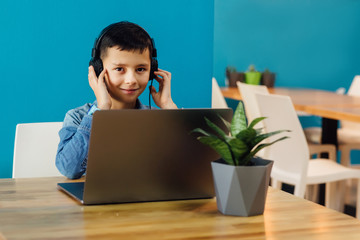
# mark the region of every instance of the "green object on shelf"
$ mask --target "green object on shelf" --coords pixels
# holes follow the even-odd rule
[[[260,84],[261,77],[261,73],[259,72],[245,72],[245,81],[247,84],[258,85]]]
[[[250,65],[248,70],[249,71],[245,72],[245,81],[247,84],[258,85],[260,84],[261,77],[261,73],[257,71],[256,70],[254,65]]]

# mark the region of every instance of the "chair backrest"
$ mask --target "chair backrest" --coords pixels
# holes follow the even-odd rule
[[[62,122],[49,122],[45,123],[33,123],[19,124],[16,126],[16,130],[13,161],[13,178],[47,177],[54,176],[61,176],[55,165],[55,161],[57,149],[59,142],[59,138],[58,133],[62,126]]]
[[[356,75],[353,80],[351,85],[346,95],[359,97],[360,95],[360,75]],[[360,124],[355,122],[342,120],[341,123],[341,127],[343,128],[360,130]]]
[[[215,78],[212,78],[212,100],[211,107],[214,108],[228,108],[228,106],[223,95],[222,96],[221,90]]]
[[[257,93],[269,94],[268,88],[266,86],[262,85],[254,85],[238,82],[237,81],[237,85],[241,95],[243,103],[244,103],[246,115],[249,123],[250,122],[256,118],[261,117],[261,116],[258,105],[255,95]],[[258,128],[261,124],[261,121],[258,126]]]
[[[353,80],[351,85],[347,93],[347,95],[352,96],[360,96],[360,75],[356,75]]]
[[[256,93],[269,94],[268,88],[266,86],[262,85],[253,85],[240,82],[236,82],[237,84],[238,89],[241,95],[243,103],[244,103],[245,110],[248,123],[249,123],[256,118],[261,117],[260,111],[259,109],[257,100],[255,96]],[[266,148],[258,152],[257,156],[264,158],[268,158],[268,149]],[[256,126],[256,128],[264,128],[264,126],[263,122],[259,122]],[[268,142],[267,140],[263,142]]]
[[[292,132],[287,132],[276,135],[270,139],[273,140],[285,135],[291,137],[287,139],[276,143],[268,148],[268,153],[269,159],[274,160],[273,172],[285,172],[294,178],[298,178],[300,185],[302,182],[303,192],[305,188],[305,180],[307,175],[307,171],[309,158],[309,151],[307,142],[301,125],[292,102],[289,96],[284,96],[269,94],[256,94],[256,96],[262,116],[267,117],[264,121],[266,131],[269,132],[280,130],[289,130]]]

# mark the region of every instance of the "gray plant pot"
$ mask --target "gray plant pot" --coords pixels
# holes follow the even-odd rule
[[[259,158],[252,158],[253,166],[232,166],[225,163],[223,159],[220,159],[211,163],[212,167],[217,204],[218,210],[225,215],[246,216],[263,215],[268,187],[270,179],[270,175],[273,164],[273,161]]]

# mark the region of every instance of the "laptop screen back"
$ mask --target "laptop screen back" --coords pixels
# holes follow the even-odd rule
[[[189,132],[198,127],[209,130],[204,120],[205,116],[221,126],[221,121],[217,114],[230,121],[232,116],[232,109],[184,109],[182,110],[120,110],[98,111],[94,113],[91,133],[84,193],[84,204],[91,204],[125,202],[135,202],[165,200],[204,198],[214,196],[214,189],[210,162],[220,157],[215,151],[199,142],[196,138],[197,134]]]

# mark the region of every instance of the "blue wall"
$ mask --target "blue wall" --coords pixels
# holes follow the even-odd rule
[[[144,0],[132,1],[106,0],[101,2],[93,0],[66,0],[58,1],[36,0],[3,0],[0,9],[0,26],[1,30],[0,47],[1,90],[2,96],[0,127],[0,178],[11,177],[15,128],[17,123],[34,122],[62,121],[67,110],[94,101],[94,96],[88,84],[87,73],[91,50],[94,41],[103,27],[111,23],[123,20],[133,21],[144,27],[155,40],[158,51],[159,67],[172,72],[172,95],[175,102],[179,107],[210,107],[211,84],[213,57],[213,36],[214,2],[207,0],[175,0],[171,1],[163,0],[152,1]],[[147,105],[148,92],[144,92],[141,100]]]
[[[221,85],[225,85],[225,68],[229,65],[235,66],[240,71],[245,71],[250,64],[254,64],[262,72],[266,67],[277,73],[276,86],[292,86],[335,90],[340,87],[348,88],[354,76],[360,73],[360,1],[348,0],[269,0],[215,0],[214,47],[214,75]]]
[[[107,0],[101,2],[92,0],[60,1],[32,0],[3,0],[0,9],[0,52],[2,56],[0,62],[2,102],[2,117],[0,121],[0,178],[11,177],[14,135],[16,123],[33,122],[62,121],[67,110],[92,101],[94,96],[87,82],[87,68],[93,42],[102,28],[110,23],[122,20],[134,21],[144,27],[155,38],[160,68],[171,71],[173,76],[172,87],[173,98],[179,107],[210,107],[211,77],[215,76],[221,85],[225,84],[225,68],[229,65],[237,67],[239,71],[245,71],[250,64],[254,64],[261,71],[267,68],[277,73],[276,86],[293,86],[334,90],[340,87],[348,88],[355,74],[360,74],[360,14],[360,1],[350,0],[272,0],[176,0],[172,1],[162,0],[151,1]],[[147,104],[147,91],[140,100]]]

